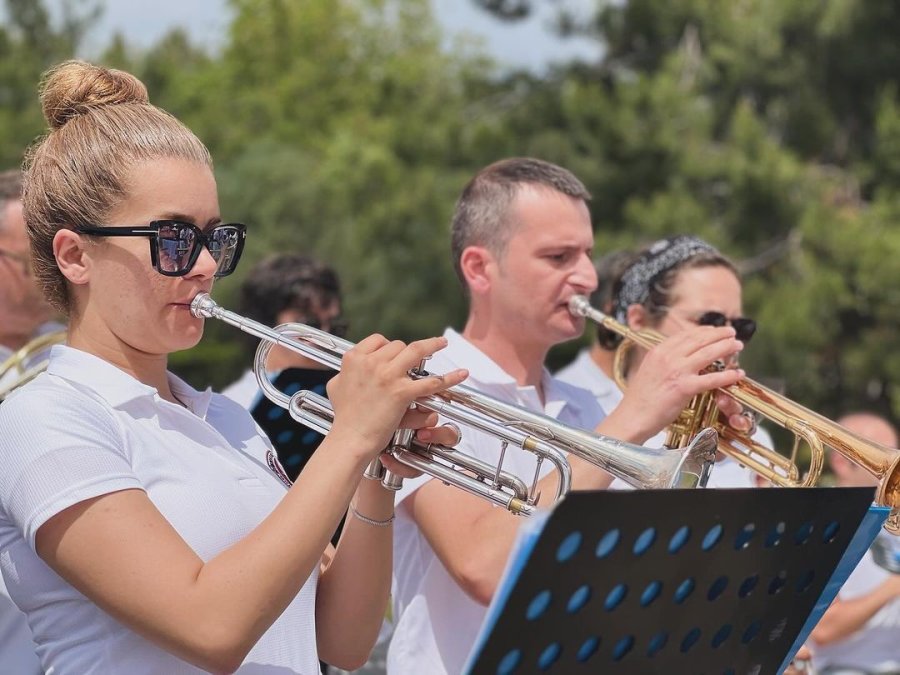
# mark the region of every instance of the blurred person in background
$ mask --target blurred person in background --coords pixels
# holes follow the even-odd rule
[[[54,320],[54,312],[43,296],[31,270],[31,257],[23,213],[22,192],[23,176],[21,171],[17,169],[0,173],[0,364],[4,363],[16,352],[24,347],[35,338],[62,330],[63,326]],[[18,374],[14,368],[0,373],[0,391],[13,383]],[[23,366],[27,366],[47,354],[35,352]]]
[[[887,571],[876,563],[870,548],[841,588],[837,597],[812,632],[809,645],[813,648],[815,671],[821,675],[863,675],[891,673],[900,673],[900,575]],[[870,412],[857,412],[838,418],[837,423],[866,438],[892,448],[898,447],[898,433],[896,427],[886,419]],[[837,487],[875,487],[878,481],[872,474],[839,453],[828,451],[828,459]]]
[[[342,298],[338,274],[330,266],[309,256],[296,253],[281,253],[268,256],[255,264],[242,283],[239,297],[238,312],[245,317],[271,327],[285,323],[300,323],[344,338],[348,327],[342,315]],[[249,367],[241,377],[221,393],[249,410],[257,423],[270,439],[290,480],[295,481],[325,436],[292,419],[285,409],[269,401],[261,392],[254,369]],[[270,350],[266,366],[266,375],[276,388],[289,396],[301,390],[308,390],[327,398],[326,384],[337,374],[335,370],[283,347],[275,346]],[[386,641],[390,634],[390,623],[385,620],[372,654],[361,672],[375,672],[380,665],[382,672]],[[251,352],[257,350],[259,339],[242,332],[241,336]],[[332,544],[337,545],[344,523],[343,518],[332,537]],[[345,672],[323,663],[323,672],[335,674]]]
[[[730,325],[735,329],[739,340],[746,345],[756,330],[756,321],[743,316],[741,281],[735,265],[715,248],[699,238],[685,235],[677,235],[656,241],[626,260],[620,258],[607,265],[607,274],[614,274],[609,299],[601,296],[594,305],[634,331],[650,330],[667,337],[694,325],[719,326]],[[575,360],[555,374],[560,380],[587,389],[593,393],[605,411],[612,412],[625,395],[614,378],[613,367],[616,351],[624,340],[618,334],[600,325],[593,325],[596,334],[591,346],[583,350]],[[756,487],[753,474],[728,457],[718,462],[709,480],[708,487]],[[624,370],[626,381],[637,372],[644,357],[641,348],[634,346],[627,355]],[[665,430],[645,442],[646,447],[661,448],[665,441]],[[767,447],[772,447],[771,437],[760,427],[753,438]],[[611,487],[624,489],[630,486],[617,479]]]
[[[243,316],[271,327],[285,323],[300,323],[341,337],[345,337],[347,326],[342,315],[341,291],[338,276],[331,267],[310,257],[294,253],[283,253],[266,257],[255,265],[242,283],[238,311]],[[261,392],[253,368],[248,368],[240,378],[221,393],[248,409],[276,448],[280,460],[290,479],[295,480],[324,436],[294,421],[284,409],[268,401]],[[267,375],[277,388],[288,395],[305,389],[325,397],[327,384],[338,372],[282,346],[275,346],[270,350],[266,366]],[[258,339],[246,333],[240,333],[249,349],[255,351],[259,343]]]
[[[44,299],[31,271],[31,257],[23,214],[22,193],[22,173],[19,169],[0,172],[0,364],[4,363],[36,336],[58,330],[61,326],[49,321],[53,312]],[[9,597],[2,575],[0,575],[0,672],[28,675],[41,672],[30,630],[25,618]],[[0,389],[4,390],[15,383],[20,372],[12,367],[0,374]]]

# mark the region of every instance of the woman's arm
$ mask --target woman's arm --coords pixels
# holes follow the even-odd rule
[[[330,664],[348,670],[355,670],[365,663],[376,641],[387,608],[391,587],[394,502],[395,492],[384,489],[378,481],[362,480],[351,503],[359,517],[349,510],[336,552],[326,553],[317,591],[316,608],[317,639],[320,658]],[[418,433],[421,441],[453,446],[458,440],[457,432],[450,427],[423,429]],[[388,455],[381,458],[388,471],[403,478],[419,476],[419,472],[404,465]],[[427,415],[425,422],[429,427],[436,422],[437,415]],[[409,428],[411,413],[402,425]]]
[[[316,618],[319,658],[332,665],[347,670],[355,670],[365,663],[377,637],[387,606],[391,584],[393,525],[377,526],[362,521],[350,512],[347,516],[338,547],[324,569],[319,581],[316,599]],[[362,480],[350,505],[363,516],[374,521],[388,522],[393,517],[394,493],[383,489],[377,481]]]
[[[66,581],[121,622],[181,658],[212,672],[231,672],[239,666],[250,649],[297,594],[318,561],[348,502],[365,463],[325,446],[329,440],[336,446],[339,438],[324,440],[317,452],[330,466],[318,470],[319,484],[293,487],[269,516],[246,537],[205,564],[170,525],[142,490],[126,490],[83,501],[53,516],[37,531],[37,554]]]

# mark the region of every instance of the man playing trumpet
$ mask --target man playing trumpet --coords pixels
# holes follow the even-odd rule
[[[598,283],[591,259],[594,241],[587,203],[591,195],[570,171],[537,159],[519,158],[501,161],[484,168],[466,186],[456,206],[452,224],[452,248],[455,267],[470,304],[464,331],[446,330],[448,347],[429,364],[429,371],[441,373],[463,365],[471,372],[466,384],[496,397],[549,415],[564,423],[639,444],[670,423],[696,393],[735,384],[744,374],[740,369],[702,372],[711,362],[728,359],[743,348],[732,327],[697,326],[679,333],[649,352],[621,404],[606,417],[590,393],[554,379],[542,365],[551,346],[580,336],[585,321],[570,314],[567,303],[574,294],[589,294]],[[395,535],[394,603],[396,626],[388,658],[389,673],[456,673],[462,670],[515,538],[518,521],[506,511],[492,508],[480,499],[425,477],[407,481],[400,493]],[[570,456],[574,489],[604,489],[612,478],[596,466]],[[467,430],[457,449],[495,464],[500,450],[497,443],[476,432]],[[523,476],[534,475],[534,456],[509,448],[503,466]],[[540,479],[544,505],[555,492],[556,476],[551,474]],[[736,405],[723,397],[722,409],[740,421]]]
[[[38,288],[31,273],[31,259],[23,214],[22,198],[22,175],[20,170],[11,170],[0,173],[0,290],[0,364],[4,364],[19,350],[40,333],[53,329],[55,325],[46,323],[51,315],[51,310]],[[0,662],[12,672],[24,674],[39,673],[40,669],[30,631],[23,615],[11,601],[0,575]],[[0,372],[0,392],[15,384],[20,371],[12,366],[4,372]]]

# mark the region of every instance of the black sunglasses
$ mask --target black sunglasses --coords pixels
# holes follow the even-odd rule
[[[756,321],[750,318],[742,317],[731,319],[721,312],[715,311],[708,311],[695,320],[698,325],[720,327],[730,324],[734,329],[738,340],[745,343],[749,341],[755,333],[757,326]]]
[[[79,233],[94,236],[145,236],[150,238],[151,261],[155,270],[162,275],[176,277],[188,274],[198,259],[204,246],[218,265],[214,274],[217,279],[231,274],[235,269],[243,251],[246,235],[246,226],[239,223],[217,225],[205,233],[194,224],[171,220],[158,220],[146,226],[126,227],[100,227],[89,225],[79,225],[74,229]]]
[[[341,316],[336,316],[323,322],[314,318],[301,322],[314,329],[322,330],[331,334],[337,337],[345,337],[349,326],[348,321]]]

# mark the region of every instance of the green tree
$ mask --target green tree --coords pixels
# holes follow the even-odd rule
[[[107,61],[136,73],[147,83],[154,101],[179,116],[206,142],[214,156],[224,216],[249,223],[250,235],[241,271],[219,285],[217,295],[226,303],[233,300],[243,275],[258,258],[275,251],[294,250],[316,255],[335,265],[342,276],[354,338],[376,331],[406,340],[436,333],[462,314],[461,296],[450,265],[448,223],[455,197],[477,164],[473,126],[490,123],[482,110],[474,123],[467,113],[471,89],[479,93],[486,62],[477,55],[447,55],[426,0],[388,0],[288,2],[281,0],[235,0],[230,4],[234,18],[221,54],[209,56],[193,48],[184,35],[170,35],[147,52],[133,53],[121,39],[107,52]],[[212,375],[217,386],[235,374],[250,358],[223,346],[228,336],[215,328],[198,349],[175,359],[179,368]]]
[[[74,55],[89,27],[100,11],[96,3],[85,0],[68,0],[62,3],[60,21],[53,22],[44,4],[38,0],[5,0],[5,21],[0,26],[0,168],[21,165],[25,147],[45,129],[37,96],[37,86],[41,75],[49,66]]]
[[[677,232],[695,232],[736,257],[746,272],[746,306],[761,318],[761,331],[744,357],[751,374],[783,381],[790,396],[832,416],[848,408],[871,407],[899,416],[896,357],[900,301],[895,280],[900,231],[896,224],[898,118],[896,79],[898,51],[893,37],[900,15],[894,6],[885,3],[751,0],[739,3],[681,0],[665,3],[631,0],[623,3],[597,3],[597,11],[586,23],[563,19],[565,29],[600,40],[606,49],[599,63],[575,63],[544,78],[513,76],[527,91],[498,127],[498,146],[532,152],[563,163],[584,178],[595,197],[592,207],[599,249],[633,246],[648,239]],[[503,4],[475,1],[504,18]],[[535,3],[518,3],[519,9],[530,10]]]
[[[289,247],[321,255],[339,268],[347,290],[348,313],[358,334],[378,330],[392,336],[408,338],[440,330],[448,314],[447,300],[455,295],[447,251],[446,227],[454,193],[461,187],[463,173],[453,167],[459,160],[464,78],[469,65],[444,54],[427,2],[312,2],[299,4],[269,0],[242,0],[233,3],[235,14],[221,68],[223,92],[227,92],[229,124],[233,136],[216,136],[224,204],[254,226],[250,260],[268,251]]]

